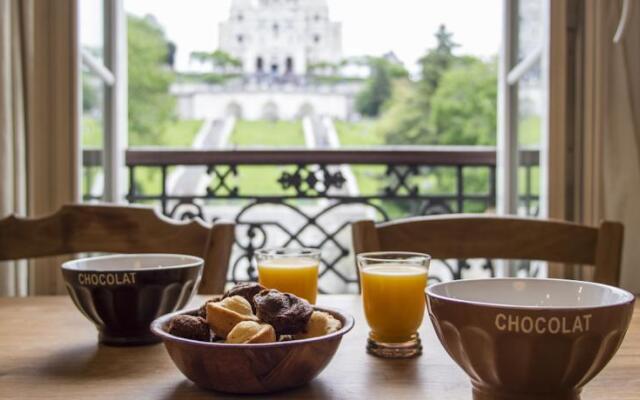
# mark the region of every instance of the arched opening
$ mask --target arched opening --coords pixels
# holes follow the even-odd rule
[[[279,68],[278,64],[274,63],[271,66],[271,73],[275,75],[276,74],[278,73]]]
[[[241,105],[234,101],[228,104],[225,109],[225,116],[232,116],[236,118],[237,119],[242,119],[243,111]]]
[[[263,106],[262,111],[262,118],[266,120],[275,121],[279,119],[279,112],[278,107],[273,101],[269,101]]]
[[[285,63],[285,73],[288,74],[293,74],[293,61],[292,57],[287,57]]]
[[[315,110],[313,106],[309,103],[305,101],[300,107],[296,115],[296,118],[301,119],[305,117],[310,117],[314,115],[315,114]]]
[[[260,73],[263,72],[264,68],[264,63],[262,57],[257,57],[256,62],[256,72]]]

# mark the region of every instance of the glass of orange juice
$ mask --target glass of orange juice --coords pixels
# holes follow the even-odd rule
[[[423,320],[425,309],[425,300],[424,293],[427,283],[430,256],[426,254],[405,252],[377,252],[357,254],[357,260],[360,276],[365,317],[371,329],[367,343],[367,351],[374,355],[386,358],[408,358],[422,354],[421,342],[417,331]]]
[[[280,291],[294,294],[307,300],[310,304],[315,304],[318,290],[318,273],[320,261],[320,250],[307,248],[298,249],[280,248],[274,249],[261,249],[256,251],[255,256],[260,284],[268,288],[276,289]]]

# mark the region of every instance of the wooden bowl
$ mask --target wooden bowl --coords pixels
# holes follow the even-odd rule
[[[629,325],[633,309],[634,295],[621,289],[596,283],[550,279],[500,279],[494,278],[450,282],[434,285],[426,289],[430,316],[439,339],[449,354],[471,378],[474,400],[504,399],[515,400],[579,400],[582,387],[602,370],[618,349]]]
[[[327,312],[342,322],[342,328],[338,331],[324,336],[292,341],[256,344],[232,344],[201,342],[178,337],[167,333],[166,328],[172,317],[181,314],[190,314],[197,310],[186,311],[169,314],[156,319],[151,325],[151,330],[163,340],[166,348],[175,364],[186,377],[202,388],[231,393],[253,394],[268,393],[304,385],[314,378],[328,365],[338,348],[343,335],[350,331],[355,323],[352,316],[335,310],[316,306],[315,310]]]

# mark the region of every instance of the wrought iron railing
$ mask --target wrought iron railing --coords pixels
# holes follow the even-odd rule
[[[406,216],[469,212],[491,212],[495,206],[496,154],[493,147],[436,146],[422,147],[411,146],[379,149],[305,150],[298,149],[217,151],[148,149],[130,149],[125,153],[130,183],[126,199],[132,203],[149,203],[157,205],[163,214],[178,219],[198,217],[211,221],[222,218],[233,220],[237,225],[237,240],[228,278],[235,281],[256,279],[256,270],[251,261],[255,250],[267,246],[291,246],[320,247],[323,251],[320,287],[325,291],[351,291],[357,282],[350,244],[349,223],[356,219],[369,218],[380,221]],[[537,215],[538,196],[532,188],[539,163],[538,150],[524,150],[520,154],[522,184],[520,194],[521,211],[529,215]],[[458,279],[473,268],[466,260],[445,260],[430,276],[435,280]],[[488,260],[478,268],[494,275],[493,265]],[[98,157],[85,152],[85,160],[99,161]],[[86,200],[95,197],[85,193]]]

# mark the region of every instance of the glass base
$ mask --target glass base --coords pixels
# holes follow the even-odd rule
[[[420,338],[418,333],[414,334],[408,340],[397,343],[388,343],[379,341],[374,339],[370,332],[367,342],[367,352],[375,356],[383,358],[403,359],[416,357],[422,354],[422,347]]]

